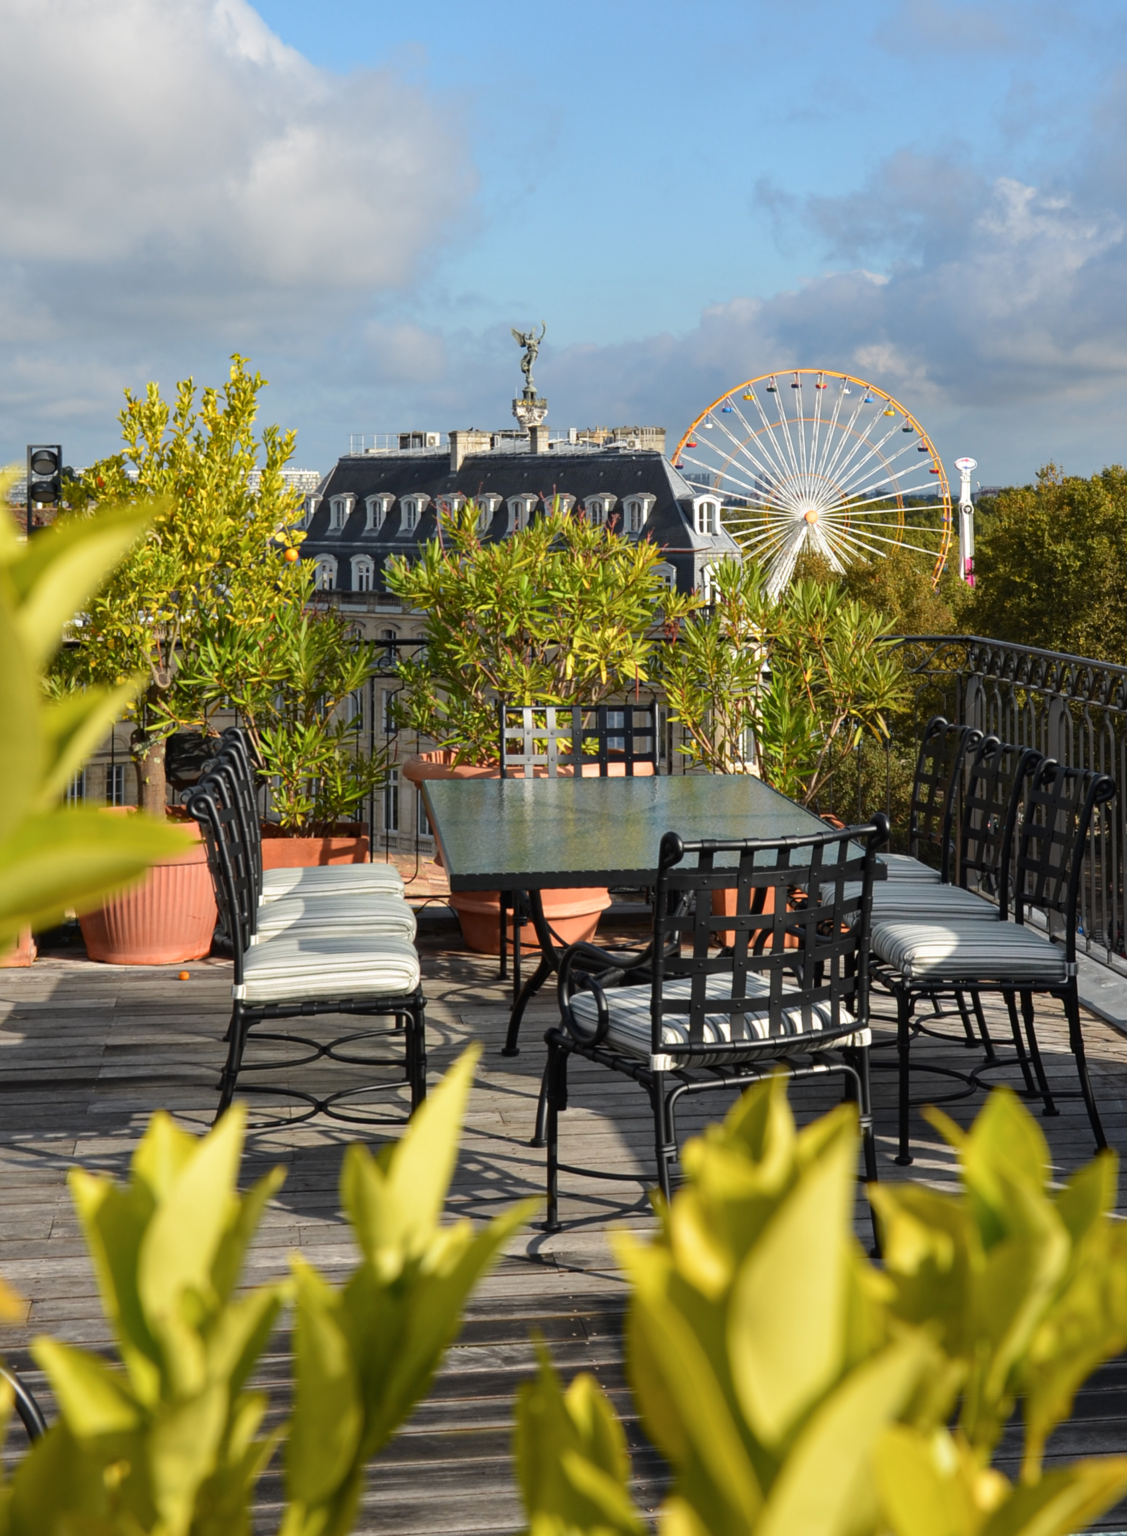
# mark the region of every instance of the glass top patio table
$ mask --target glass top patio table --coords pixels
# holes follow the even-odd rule
[[[688,841],[703,839],[779,838],[827,831],[825,822],[751,775],[687,775],[675,777],[427,780],[421,785],[427,812],[453,892],[653,884],[661,836],[672,830]]]

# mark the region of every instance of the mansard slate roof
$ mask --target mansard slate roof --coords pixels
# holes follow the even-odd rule
[[[437,535],[437,503],[460,494],[466,499],[499,498],[486,538],[503,538],[509,529],[508,498],[524,495],[538,498],[533,517],[551,506],[553,495],[571,496],[577,506],[601,494],[616,497],[615,517],[626,498],[642,493],[655,497],[644,531],[664,549],[681,591],[700,587],[704,568],[739,550],[729,534],[699,535],[694,529],[693,498],[705,494],[705,488],[689,484],[664,455],[655,451],[614,449],[569,451],[553,448],[548,454],[487,452],[467,455],[458,471],[451,470],[449,452],[344,455],[322,483],[300,552],[308,559],[331,553],[337,560],[337,590],[348,591],[352,584],[351,559],[358,555],[371,555],[374,565],[373,591],[386,591],[382,570],[389,555],[409,553]],[[395,498],[379,530],[366,531],[366,499],[381,493]],[[402,528],[401,500],[414,494],[430,498],[413,531]],[[330,531],[331,499],[343,495],[355,497],[343,529]]]

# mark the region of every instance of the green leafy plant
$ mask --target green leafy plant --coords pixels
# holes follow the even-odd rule
[[[86,609],[55,669],[57,685],[119,686],[140,674],[146,683],[135,703],[130,697],[125,713],[134,720],[133,753],[138,772],[138,803],[154,814],[163,814],[166,798],[164,755],[166,738],[179,727],[205,729],[214,700],[202,694],[192,661],[204,636],[222,627],[251,632],[266,630],[281,607],[303,602],[306,576],[287,555],[299,542],[300,496],[285,483],[282,470],[293,451],[295,436],[269,425],[257,441],[254,430],[263,378],[246,372],[244,359],[235,355],[224,390],[205,389],[197,402],[193,380],[179,383],[173,409],[151,383],[143,397],[127,393],[120,419],[126,451],[95,464],[66,490],[73,509],[61,522],[79,521],[101,503],[149,504],[149,530]]]
[[[745,1094],[726,1120],[684,1148],[687,1184],[659,1214],[660,1232],[650,1245],[622,1236],[615,1245],[632,1284],[628,1329],[629,1378],[644,1427],[673,1470],[659,1525],[665,1536],[864,1536],[1063,1536],[1094,1518],[1127,1487],[1127,1457],[1085,1460],[1045,1473],[1045,1438],[1070,1411],[1073,1393],[1088,1372],[1127,1342],[1127,1239],[1114,1219],[1115,1158],[1103,1153],[1058,1192],[1048,1189],[1048,1152],[1036,1124],[1012,1094],[998,1090],[967,1135],[935,1115],[958,1152],[964,1189],[952,1195],[905,1185],[872,1190],[885,1225],[885,1272],[867,1261],[851,1230],[858,1142],[855,1112],[847,1105],[796,1133],[781,1075]],[[520,1399],[515,1442],[519,1478],[533,1536],[639,1531],[642,1518],[630,1501],[624,1440],[611,1405],[590,1377],[579,1377],[564,1391],[547,1361]],[[1025,1452],[1020,1481],[1014,1485],[990,1461],[1017,1394],[1023,1394]]]
[[[204,629],[195,653],[184,661],[182,683],[196,690],[207,708],[233,707],[251,736],[272,783],[271,800],[283,830],[297,836],[326,836],[337,823],[351,820],[361,803],[387,776],[386,750],[365,751],[361,741],[362,714],[347,715],[349,698],[366,684],[371,668],[368,646],[339,612],[309,607],[315,576],[306,568],[302,582],[294,585],[287,598],[255,627],[222,621]]]
[[[236,1105],[207,1137],[197,1139],[158,1112],[137,1149],[126,1186],[76,1169],[70,1176],[72,1194],[116,1341],[117,1362],[41,1336],[31,1346],[55,1393],[60,1417],[0,1487],[0,1531],[5,1536],[231,1536],[248,1532],[255,1482],[283,1441],[286,1503],[280,1526],[282,1536],[341,1536],[353,1526],[368,1463],[413,1409],[457,1330],[465,1300],[508,1236],[529,1214],[525,1202],[475,1232],[468,1219],[445,1225],[441,1220],[478,1050],[470,1049],[451,1069],[399,1140],[374,1155],[360,1145],[349,1147],[342,1170],[341,1197],[361,1254],[347,1282],[335,1287],[298,1257],[290,1280],[240,1291],[241,1266],[267,1202],[285,1178],[278,1168],[241,1195],[237,1188],[244,1115]],[[261,1434],[269,1400],[246,1385],[285,1305],[293,1304],[294,1394],[290,1421]]]
[[[184,850],[185,834],[145,817],[110,818],[86,808],[64,809],[59,804],[67,785],[135,694],[140,680],[126,676],[109,687],[77,689],[53,701],[46,696],[44,674],[58,654],[63,630],[77,611],[92,600],[115,566],[146,531],[152,510],[133,507],[113,510],[37,533],[29,543],[20,539],[8,511],[0,510],[0,673],[0,783],[0,948],[7,947],[24,926],[49,926],[70,909],[94,906],[103,894],[139,878],[151,862]],[[0,476],[0,502],[5,508],[12,475]]]
[[[904,668],[896,651],[879,643],[888,630],[880,614],[846,597],[839,588],[808,579],[793,582],[776,601],[768,592],[765,573],[755,563],[726,560],[714,570],[713,601],[709,611],[688,618],[665,654],[661,675],[673,719],[682,726],[686,739],[681,749],[693,763],[723,774],[755,770],[785,794],[807,805],[817,800],[862,739],[886,740],[889,714],[905,700]]]
[[[691,611],[697,601],[666,589],[657,570],[663,556],[656,545],[645,539],[632,539],[556,509],[499,542],[482,541],[476,504],[471,502],[442,518],[441,537],[428,543],[416,565],[399,556],[388,563],[388,588],[425,615],[424,659],[400,662],[398,670],[404,684],[395,703],[399,722],[453,751],[457,762],[489,762],[497,756],[497,698],[517,704],[593,703],[648,680],[659,616],[671,622]]]

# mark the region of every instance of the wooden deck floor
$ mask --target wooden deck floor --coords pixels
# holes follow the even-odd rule
[[[195,1129],[210,1123],[228,1008],[230,968],[223,960],[192,964],[188,982],[176,981],[176,970],[109,968],[58,952],[25,971],[0,971],[0,1267],[31,1303],[26,1323],[7,1334],[6,1352],[23,1369],[28,1338],[41,1329],[96,1348],[109,1343],[65,1186],[66,1170],[75,1163],[121,1175],[152,1110],[164,1105]],[[391,1532],[509,1532],[520,1528],[520,1511],[508,1467],[512,1395],[532,1365],[531,1330],[545,1335],[564,1374],[591,1368],[629,1418],[620,1333],[625,1291],[606,1239],[611,1229],[651,1230],[644,1185],[563,1176],[564,1233],[549,1238],[531,1228],[519,1236],[474,1299],[463,1331],[425,1403],[372,1471],[361,1529]],[[454,929],[424,930],[423,948],[432,1074],[441,1072],[469,1039],[485,1042],[451,1206],[476,1217],[543,1188],[543,1154],[528,1147],[552,994],[529,1010],[521,1056],[501,1058],[507,996],[492,960],[461,953]],[[252,1280],[283,1272],[294,1248],[338,1278],[354,1257],[336,1196],[342,1150],[353,1137],[397,1134],[393,1126],[365,1133],[321,1118],[295,1125],[281,1096],[252,1101],[260,1126],[249,1137],[246,1178],[280,1162],[289,1174],[252,1251]],[[649,1122],[644,1097],[633,1085],[579,1063],[563,1128],[563,1158],[621,1172],[649,1170]],[[1060,1456],[1122,1450],[1127,1434],[1127,1363],[1115,1363],[1091,1383],[1052,1450]],[[1112,1145],[1127,1145],[1127,1041],[1093,1017],[1085,1023],[1097,1092]],[[1081,1103],[1066,1097],[1059,1117],[1043,1122],[1062,1175],[1086,1161],[1094,1148]],[[874,1073],[882,1179],[905,1175],[894,1164],[893,1072],[883,1065]],[[1039,1029],[1053,1086],[1076,1087],[1060,1014],[1046,1006]],[[920,1121],[911,1176],[949,1184],[953,1176],[952,1156]],[[660,1497],[663,1470],[630,1419],[638,1498],[651,1509]],[[286,1339],[280,1337],[262,1372],[282,1404]],[[836,1090],[827,1082],[796,1096],[803,1116],[830,1107]],[[268,1477],[262,1485],[261,1530],[272,1529],[279,1484]],[[315,1074],[330,1089],[349,1082],[349,1068],[336,1065]],[[935,1046],[931,1059],[962,1064],[968,1054],[955,1044]],[[982,1102],[980,1096],[950,1107],[965,1122]],[[1127,1528],[1127,1509],[1102,1521],[1104,1529]],[[1017,1082],[1013,1069],[995,1076]]]

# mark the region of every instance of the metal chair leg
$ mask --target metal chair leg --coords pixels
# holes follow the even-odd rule
[[[227,1031],[228,1055],[220,1079],[220,1097],[213,1125],[226,1113],[232,1103],[245,1044],[246,1030],[245,1018],[242,1003],[236,999]]]
[[[979,1043],[967,1005],[965,995],[961,992],[955,992],[956,1004],[964,1029],[964,1047],[968,1049],[977,1049]]]
[[[420,995],[411,1013],[408,1034],[408,1044],[410,1053],[408,1070],[411,1088],[411,1110],[412,1114],[426,1101],[427,1089],[426,1011],[424,998]]]
[[[561,1230],[558,1209],[558,1115],[567,1106],[566,1077],[568,1052],[549,1039],[548,1046],[548,1061],[545,1074],[547,1090],[546,1145],[546,1215],[544,1230],[549,1233]]]
[[[1077,992],[1074,980],[1064,997],[1066,1013],[1069,1021],[1070,1045],[1075,1059],[1080,1086],[1092,1130],[1095,1135],[1097,1152],[1106,1150],[1108,1144],[1099,1113],[1089,1075],[1084,1044]]]
[[[1012,1035],[1025,1086],[1026,1097],[1032,1097],[1038,1092],[1032,1076],[1025,1046],[1023,1041],[1016,1008],[1015,994],[1011,989],[1003,994],[1005,999],[1010,1021]]]
[[[900,990],[897,994],[898,1012],[897,1025],[899,1146],[895,1162],[901,1166],[911,1165],[913,1159],[910,1148],[910,1077],[909,1066],[911,1007],[909,994]]]
[[[665,1073],[656,1070],[652,1075],[650,1090],[655,1129],[655,1146],[659,1187],[662,1195],[667,1203],[671,1200],[671,1185],[669,1161],[672,1150],[671,1138],[668,1134],[668,1115],[664,1085]]]
[[[528,1145],[539,1148],[545,1145],[545,1130],[548,1096],[548,1084],[549,1064],[546,1063],[539,1090],[534,1135]]]
[[[982,1006],[979,994],[975,991],[971,996],[972,1007],[985,1052],[987,1063],[991,1065],[997,1063],[997,1056]]]
[[[1021,1010],[1025,1033],[1039,1088],[1043,1101],[1043,1117],[1054,1117],[1060,1114],[1054,1102],[1040,1052],[1035,1029],[1034,1008],[1032,994],[1024,990],[1021,994]]]

